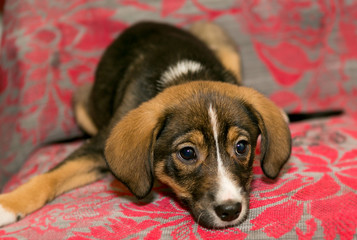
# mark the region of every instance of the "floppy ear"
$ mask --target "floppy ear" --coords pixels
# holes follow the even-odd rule
[[[256,91],[252,89],[244,87],[240,87],[240,95],[246,104],[250,105],[258,119],[258,123],[261,134],[261,166],[265,175],[270,178],[276,178],[284,164],[289,159],[291,151],[291,136],[286,117],[280,109],[271,101]]]
[[[113,174],[128,187],[133,194],[138,198],[142,198],[149,194],[152,188],[154,178],[153,173],[153,147],[155,143],[156,136],[163,122],[162,109],[159,104],[155,104],[155,101],[151,101],[143,104],[130,112],[112,128],[106,143],[105,152],[105,157],[108,165]]]

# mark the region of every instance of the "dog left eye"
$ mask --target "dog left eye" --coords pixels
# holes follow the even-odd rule
[[[186,162],[189,161],[193,161],[197,159],[197,156],[195,151],[194,148],[190,147],[185,147],[181,149],[178,153],[180,159],[186,161]]]
[[[240,141],[236,144],[236,153],[239,155],[243,155],[247,150],[248,142],[244,140]]]

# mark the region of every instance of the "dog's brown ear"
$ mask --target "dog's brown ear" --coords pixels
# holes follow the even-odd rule
[[[153,147],[155,143],[156,136],[162,124],[162,108],[159,108],[160,104],[155,104],[155,100],[145,103],[130,112],[117,123],[111,131],[107,140],[105,150],[105,157],[108,165],[113,174],[128,187],[133,194],[138,198],[142,198],[150,193],[154,180],[152,163],[153,157]]]
[[[252,89],[244,87],[239,87],[240,91],[239,95],[248,106],[250,105],[252,110],[258,118],[258,123],[261,134],[261,166],[265,175],[270,178],[276,178],[284,164],[289,159],[291,151],[291,136],[286,117],[280,109],[271,101],[263,95]]]

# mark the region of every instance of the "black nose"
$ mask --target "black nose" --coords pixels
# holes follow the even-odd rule
[[[241,211],[242,207],[241,203],[237,202],[238,203],[232,203],[219,205],[214,208],[215,211],[218,217],[223,221],[232,221],[236,219],[239,215]]]

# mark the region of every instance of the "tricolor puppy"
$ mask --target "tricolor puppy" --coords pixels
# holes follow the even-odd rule
[[[287,122],[279,108],[261,94],[250,88],[240,86],[240,67],[239,56],[232,41],[218,26],[208,23],[197,24],[188,32],[163,24],[144,22],[135,25],[125,31],[110,45],[99,63],[94,84],[80,88],[75,97],[74,109],[79,125],[93,137],[51,171],[35,177],[12,192],[0,195],[0,225],[8,224],[20,219],[38,209],[58,195],[101,178],[108,168],[119,180],[125,184],[136,197],[143,198],[149,194],[155,178],[170,186],[177,195],[189,208],[197,222],[207,227],[218,228],[237,225],[246,218],[248,211],[249,188],[252,177],[252,168],[258,136],[261,135],[261,167],[268,178],[276,178],[280,170],[289,157],[291,149],[291,137]]]

